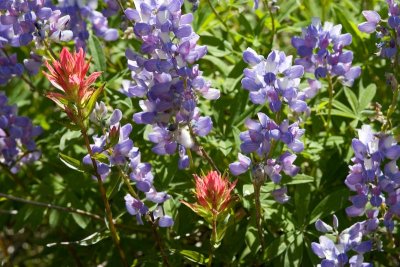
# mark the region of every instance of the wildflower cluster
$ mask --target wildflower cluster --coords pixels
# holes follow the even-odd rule
[[[33,162],[39,159],[42,153],[36,148],[36,144],[34,140],[42,132],[42,128],[38,126],[34,126],[28,117],[18,116],[16,106],[8,105],[8,100],[6,96],[0,93],[0,164],[8,169],[13,173],[17,173],[22,166]]]
[[[107,109],[104,102],[96,103],[96,107],[90,117],[90,121],[96,126],[103,130],[102,135],[93,135],[94,144],[90,146],[96,160],[97,168],[98,172],[103,180],[111,174],[111,168],[114,167],[119,170],[121,175],[129,174],[129,178],[134,181],[137,189],[145,194],[147,200],[160,205],[171,197],[164,192],[157,192],[153,185],[153,175],[151,171],[151,165],[148,163],[141,162],[141,154],[138,148],[134,147],[134,143],[129,137],[132,130],[132,125],[128,123],[124,125],[119,124],[122,118],[122,112],[116,108],[110,117],[106,121]],[[139,199],[135,198],[128,194],[125,199],[128,212],[133,215],[136,215],[139,223],[142,223],[141,215],[146,215],[149,211],[146,205]],[[172,225],[172,219],[168,216],[160,215],[159,207],[155,213],[154,218],[160,217],[159,224],[165,227]],[[83,163],[88,166],[92,166],[91,158],[89,154],[83,158]],[[171,225],[166,225],[168,220]]]
[[[363,32],[368,33],[376,33],[376,37],[381,40],[377,44],[377,48],[379,49],[378,53],[381,57],[388,58],[393,60],[397,60],[396,57],[398,49],[399,44],[400,24],[400,9],[397,3],[393,0],[387,0],[389,14],[387,19],[381,19],[381,16],[375,11],[370,10],[366,10],[362,12],[363,15],[367,21],[362,23],[358,25],[358,29]]]
[[[34,41],[37,46],[41,46],[45,38],[55,41],[69,41],[72,37],[72,33],[67,27],[70,17],[64,15],[57,9],[51,6],[49,2],[44,0],[40,1],[30,1],[24,0],[20,1],[10,0],[5,0],[0,3],[0,61],[2,61],[0,75],[0,84],[6,84],[13,76],[21,76],[24,70],[23,65],[17,61],[16,55],[6,55],[6,47],[17,47],[26,46]],[[41,64],[41,57],[31,52],[31,58],[23,60],[29,74],[36,75]]]
[[[242,80],[242,87],[250,91],[250,98],[254,104],[263,104],[267,101],[272,112],[276,113],[278,120],[283,111],[282,103],[287,103],[290,109],[295,113],[310,112],[305,100],[308,98],[307,94],[298,90],[300,79],[303,75],[304,71],[303,67],[299,65],[292,66],[292,57],[278,51],[272,51],[266,59],[256,54],[252,49],[248,48],[243,54],[244,61],[248,63],[251,67],[244,70],[245,77]],[[282,177],[282,171],[287,175],[293,177],[298,173],[299,168],[293,164],[297,156],[289,151],[284,152],[278,157],[273,159],[273,155],[277,142],[281,142],[287,146],[292,152],[299,153],[304,149],[304,145],[300,139],[304,132],[299,126],[299,119],[291,124],[287,118],[278,123],[263,113],[258,112],[258,121],[247,119],[245,123],[248,130],[240,134],[240,138],[242,142],[240,149],[242,153],[247,154],[255,152],[260,159],[259,163],[253,163],[253,178],[263,182],[266,177],[270,178],[275,184],[279,184]],[[239,175],[245,172],[250,168],[251,160],[244,155],[239,153],[239,161],[229,165],[231,172],[235,175]],[[277,201],[281,203],[286,202],[289,198],[286,194],[286,187],[274,190],[272,194]]]
[[[107,17],[102,13],[96,10],[97,6],[97,1],[85,4],[81,1],[60,0],[57,6],[63,14],[67,14],[70,19],[69,25],[74,39],[76,48],[83,48],[86,46],[86,42],[89,37],[89,30],[87,25],[87,21],[91,23],[94,34],[106,41],[114,41],[118,39],[119,35],[117,29],[109,28]],[[115,1],[108,1],[107,9],[104,10],[104,13],[109,16],[115,14],[118,9],[118,4],[117,7]]]
[[[399,189],[400,187],[400,173],[396,162],[400,156],[400,147],[391,135],[373,132],[370,126],[364,125],[358,133],[360,139],[353,139],[352,146],[356,156],[352,160],[354,164],[350,167],[350,171],[345,181],[349,189],[358,193],[350,198],[353,205],[346,209],[347,214],[352,217],[359,216],[372,210],[383,211],[384,223],[388,230],[392,231],[394,227],[393,216],[400,215]]]
[[[317,18],[314,18],[311,25],[304,29],[301,36],[292,38],[292,45],[297,49],[297,53],[300,58],[296,59],[294,63],[304,66],[305,72],[313,73],[316,79],[331,77],[331,78],[336,77],[345,85],[352,86],[354,80],[360,76],[362,70],[357,66],[352,68],[353,55],[352,51],[343,50],[344,47],[350,45],[352,41],[352,37],[349,33],[341,34],[342,25],[334,25],[329,22],[325,22],[324,26],[321,25],[321,21]]]
[[[36,49],[39,49],[49,45],[49,41],[60,42],[64,42],[74,40],[77,48],[86,47],[85,43],[89,37],[87,22],[91,23],[94,33],[100,37],[107,41],[113,41],[117,39],[119,35],[117,30],[108,27],[108,19],[101,13],[96,11],[97,3],[93,1],[85,5],[82,1],[60,0],[56,6],[50,0],[40,0],[36,1],[24,0],[5,0],[0,3],[0,61],[5,63],[1,64],[0,79],[0,84],[6,84],[13,76],[21,76],[25,68],[29,75],[37,75],[42,64],[42,58],[35,49],[30,54],[30,58],[25,58],[23,61],[24,66],[18,62],[16,56],[6,54],[6,48],[11,47],[19,47],[28,46],[34,42]],[[110,12],[108,8],[103,12],[110,15],[115,13],[115,1],[109,1],[109,5],[114,11]]]
[[[251,66],[244,70],[244,77],[242,80],[242,87],[250,92],[250,100],[255,104],[263,104],[267,101],[272,112],[277,112],[281,110],[283,101],[287,103],[292,111],[299,113],[307,111],[308,108],[305,100],[308,96],[304,93],[297,90],[300,83],[300,79],[304,73],[304,67],[297,65],[292,66],[292,56],[286,56],[284,52],[276,51],[271,52],[265,60],[263,56],[258,55],[253,49],[249,48],[243,53],[243,60]]]
[[[0,26],[0,49],[7,45],[15,47],[25,46],[34,40],[39,43],[46,37],[56,41],[69,41],[72,37],[72,32],[66,28],[69,21],[70,17],[61,13],[59,9],[52,7],[51,2],[44,0],[35,1],[23,0],[5,0],[0,3],[0,11],[1,15]]]
[[[373,239],[369,239],[368,235],[376,229],[377,225],[373,223],[378,219],[371,219],[361,222],[356,223],[339,233],[338,230],[338,219],[334,214],[333,221],[333,227],[318,219],[315,224],[317,230],[325,234],[319,237],[319,243],[312,242],[311,246],[312,250],[319,258],[323,259],[319,266],[323,267],[332,266],[346,266],[348,263],[351,266],[372,266],[372,264],[364,262],[364,254],[371,251],[376,243]]]
[[[179,168],[188,168],[189,162],[185,149],[196,149],[194,136],[205,136],[212,130],[212,122],[210,117],[201,116],[197,105],[198,97],[202,96],[208,99],[217,99],[220,91],[210,88],[210,83],[204,80],[197,65],[192,65],[207,53],[207,47],[197,45],[199,36],[193,32],[191,24],[193,19],[192,13],[181,15],[182,0],[176,1],[170,1],[136,1],[136,10],[128,8],[125,12],[128,19],[134,21],[134,32],[137,38],[142,41],[141,51],[143,55],[134,52],[128,49],[126,53],[129,68],[132,72],[132,82],[125,81],[122,91],[128,96],[146,98],[139,102],[143,111],[134,114],[133,118],[136,123],[152,125],[153,130],[149,135],[150,141],[154,143],[153,152],[160,155],[173,154],[178,150],[180,155]]]

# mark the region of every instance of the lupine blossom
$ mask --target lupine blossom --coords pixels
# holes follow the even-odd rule
[[[9,169],[13,173],[17,173],[22,166],[26,164],[32,163],[40,158],[41,152],[37,149],[36,144],[34,139],[42,133],[42,128],[38,126],[34,126],[28,117],[18,116],[16,106],[12,106],[8,104],[8,100],[6,96],[0,93],[0,163]]]
[[[392,0],[387,0],[388,8],[388,19],[382,19],[380,15],[376,11],[370,10],[366,10],[362,12],[363,15],[367,21],[362,23],[358,25],[358,29],[362,32],[369,33],[376,33],[376,37],[381,40],[377,44],[377,48],[379,49],[378,53],[381,57],[388,58],[394,60],[398,51],[399,41],[398,37],[400,33],[399,29],[400,23],[400,9],[396,1]]]
[[[243,53],[243,60],[251,66],[243,71],[245,76],[242,80],[242,87],[245,89],[250,91],[250,100],[255,104],[263,104],[268,101],[270,109],[274,112],[281,110],[282,105],[282,101],[286,102],[292,110],[299,113],[307,110],[307,105],[305,102],[306,96],[303,92],[299,92],[298,88],[300,80],[304,73],[304,68],[298,65],[292,66],[292,56],[286,56],[284,52],[276,51],[271,52],[265,60],[263,56],[258,55],[253,49],[249,48]]]
[[[134,114],[133,118],[136,123],[152,125],[153,129],[148,138],[155,144],[153,151],[159,155],[179,153],[179,168],[188,168],[189,162],[186,153],[187,149],[196,149],[195,143],[193,139],[194,135],[201,136],[207,135],[212,130],[212,122],[209,117],[201,116],[197,105],[198,97],[202,96],[207,99],[217,99],[220,91],[210,88],[210,83],[204,80],[197,65],[192,65],[206,54],[208,48],[196,44],[199,38],[197,34],[193,32],[191,24],[193,19],[192,13],[181,15],[181,7],[184,0],[155,2],[138,0],[134,2],[137,9],[126,9],[125,16],[134,22],[134,32],[137,38],[142,41],[141,55],[128,49],[126,53],[129,68],[132,72],[132,82],[125,81],[122,90],[127,96],[145,98],[139,102],[143,111]]]
[[[359,138],[352,141],[352,145],[355,155],[352,160],[353,164],[350,168],[350,172],[345,181],[345,183],[351,191],[357,192],[350,199],[353,205],[346,209],[347,214],[352,217],[359,216],[369,212],[381,210],[381,206],[386,206],[384,214],[379,214],[384,218],[384,222],[388,230],[392,232],[394,225],[393,216],[400,216],[400,173],[396,162],[400,156],[400,147],[391,135],[380,133],[374,133],[369,125],[364,125],[358,132]]]
[[[337,77],[344,85],[351,86],[356,78],[360,76],[361,70],[359,66],[352,67],[353,54],[351,51],[343,50],[344,47],[350,45],[352,41],[352,37],[349,33],[341,34],[342,25],[334,25],[329,22],[325,22],[324,26],[321,25],[321,21],[317,18],[314,18],[311,25],[304,29],[301,36],[292,38],[292,44],[297,50],[299,58],[295,60],[296,64],[304,66],[305,71],[314,74],[317,80],[322,78],[331,77]]]
[[[70,0],[59,0],[57,6],[63,14],[67,14],[70,18],[70,29],[73,34],[73,38],[77,49],[86,47],[86,42],[89,37],[88,21],[90,23],[95,35],[107,41],[114,41],[118,39],[119,35],[117,29],[109,28],[107,17],[97,10],[97,1],[92,1],[86,4],[82,1]],[[111,9],[106,8],[105,13],[109,16],[115,14],[115,1],[108,1],[108,5]]]
[[[334,214],[333,227],[318,219],[315,224],[317,230],[325,234],[319,237],[319,243],[313,241],[311,245],[312,250],[318,257],[322,259],[321,263],[317,266],[326,267],[335,267],[348,266],[357,267],[366,266],[372,266],[372,264],[364,262],[364,254],[371,251],[374,245],[373,239],[369,239],[368,233],[369,234],[377,229],[375,228],[368,228],[368,221],[358,222],[339,233],[338,230],[338,219]],[[334,236],[336,241],[332,241]]]
[[[240,134],[241,143],[239,157],[239,161],[229,164],[230,171],[235,175],[240,175],[251,169],[253,177],[258,184],[264,182],[267,177],[276,184],[280,184],[283,173],[292,177],[299,173],[299,168],[293,164],[297,156],[293,153],[299,153],[303,151],[304,145],[300,139],[305,131],[299,127],[300,120],[290,123],[289,119],[284,119],[278,123],[260,111],[257,120],[246,119],[245,125],[248,130]],[[310,82],[310,87],[304,91],[299,90],[300,79],[304,73],[304,67],[298,65],[292,66],[292,56],[287,56],[281,51],[271,51],[266,60],[249,47],[243,54],[243,59],[251,67],[245,69],[242,84],[243,88],[250,91],[250,98],[254,104],[263,104],[267,101],[272,112],[281,113],[283,104],[287,104],[297,119],[300,113],[309,114],[309,109],[305,100],[314,95],[314,84]],[[273,191],[272,195],[278,203],[283,203],[289,200],[286,186]],[[282,142],[291,151],[284,151],[279,157],[274,156],[275,142]],[[244,155],[253,153],[258,160],[252,162],[250,158]]]
[[[109,176],[113,167],[127,173],[130,179],[135,182],[136,188],[145,195],[145,199],[157,204],[159,206],[171,197],[166,192],[158,192],[153,185],[154,178],[151,169],[151,164],[147,163],[141,161],[141,154],[138,148],[134,146],[133,142],[129,137],[132,130],[132,124],[121,125],[122,112],[116,108],[106,122],[107,110],[104,102],[96,103],[94,111],[90,116],[90,120],[94,126],[103,128],[103,133],[99,136],[94,134],[93,139],[94,142],[91,147],[97,166],[98,172],[103,180]],[[126,205],[128,212],[132,215],[136,215],[138,223],[143,223],[141,217],[150,211],[143,201],[128,194],[125,198]],[[153,217],[159,218],[159,225],[162,227],[170,227],[173,223],[169,216],[161,214],[159,209],[153,211]],[[92,166],[92,161],[89,154],[83,158],[83,163],[88,166]],[[104,125],[107,125],[108,129],[104,129]],[[96,160],[101,158],[102,160]]]

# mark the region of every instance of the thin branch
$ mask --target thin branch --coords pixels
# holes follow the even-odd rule
[[[59,210],[71,213],[75,213],[81,215],[90,217],[95,220],[104,221],[102,217],[96,214],[91,213],[83,210],[67,207],[64,207],[55,205],[48,203],[41,202],[30,200],[25,199],[2,193],[0,193],[0,197],[3,197],[10,200],[28,204],[47,208]]]

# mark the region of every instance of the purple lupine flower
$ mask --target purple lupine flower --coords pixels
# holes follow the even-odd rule
[[[122,112],[116,108],[108,119],[107,116],[107,108],[103,102],[95,103],[95,108],[89,117],[92,125],[102,129],[102,135],[98,136],[94,134],[93,139],[94,143],[91,146],[99,174],[104,181],[110,174],[113,168],[118,168],[134,182],[137,189],[145,195],[145,200],[138,199],[134,198],[128,194],[125,198],[127,210],[132,215],[136,215],[138,223],[143,224],[141,216],[149,213],[149,208],[144,204],[144,200],[158,204],[158,208],[164,202],[171,196],[164,192],[158,192],[155,188],[153,184],[154,177],[152,173],[152,168],[151,164],[141,161],[141,153],[130,138],[132,130],[132,124],[121,125],[122,116]],[[162,215],[159,220],[159,227],[170,227],[173,223],[172,218],[166,215]],[[83,159],[83,164],[88,165],[92,165],[92,160],[88,154]]]
[[[388,58],[394,60],[398,50],[399,42],[399,38],[395,37],[400,35],[399,29],[400,23],[400,14],[398,4],[393,0],[387,0],[388,7],[389,11],[387,19],[381,19],[380,15],[376,11],[370,10],[366,10],[362,12],[363,15],[367,21],[362,23],[358,25],[358,29],[362,32],[369,33],[376,33],[376,36],[379,40],[375,43],[377,43],[378,53],[381,57]]]
[[[23,0],[19,1],[11,0],[6,0],[4,5],[0,6],[1,15],[0,18],[0,26],[3,30],[0,32],[1,36],[5,41],[5,45],[16,47],[25,46],[34,40],[40,43],[43,39],[48,37],[55,41],[69,41],[72,37],[72,33],[67,27],[69,20],[69,16],[62,15],[60,11],[52,6],[50,1],[33,1]]]
[[[322,259],[320,266],[322,267],[327,266],[347,266],[348,263],[351,266],[372,266],[372,264],[363,262],[364,260],[363,255],[373,249],[374,238],[368,240],[364,240],[370,238],[368,234],[372,231],[368,231],[365,226],[365,222],[358,222],[339,233],[337,229],[338,224],[336,216],[334,216],[334,228],[320,220],[317,220],[315,224],[317,230],[323,233],[329,233],[332,235],[336,236],[335,243],[332,239],[325,235],[319,236],[319,243],[315,242],[312,242],[311,246],[313,253]]]
[[[230,171],[235,175],[240,175],[251,169],[253,179],[259,184],[263,183],[268,178],[277,185],[281,182],[283,174],[293,177],[301,170],[293,164],[297,156],[286,150],[276,158],[273,142],[280,142],[293,152],[298,153],[303,152],[304,146],[300,139],[304,132],[299,126],[299,117],[301,113],[309,114],[310,110],[305,101],[314,95],[313,91],[318,87],[318,82],[309,82],[310,87],[303,91],[299,91],[300,80],[304,73],[304,66],[292,65],[292,56],[287,56],[281,51],[272,51],[266,59],[262,56],[257,54],[253,49],[248,48],[243,53],[243,60],[250,65],[244,71],[244,77],[242,81],[242,87],[250,92],[250,99],[255,104],[263,104],[268,101],[271,112],[280,114],[285,104],[289,107],[296,122],[291,123],[288,119],[284,119],[278,123],[263,113],[257,113],[258,120],[246,119],[245,124],[248,130],[240,133],[241,144],[240,149],[243,154],[239,153],[239,161],[229,164]],[[287,194],[287,187],[282,187],[274,190],[271,194],[278,203],[286,203],[290,198]],[[245,154],[256,153],[260,161],[253,162]]]
[[[22,166],[32,163],[40,158],[41,152],[36,147],[34,139],[42,133],[42,128],[38,126],[34,126],[29,118],[17,115],[17,110],[16,106],[8,105],[8,100],[6,96],[0,93],[0,163],[7,167],[13,173],[17,173]]]
[[[87,26],[87,22],[91,23],[94,34],[106,41],[116,41],[119,37],[118,29],[108,28],[108,21],[107,17],[112,15],[115,11],[115,6],[116,2],[112,0],[107,1],[108,7],[112,8],[105,10],[106,16],[96,10],[98,4],[94,2],[90,2],[86,4],[80,1],[63,0],[59,0],[57,6],[63,14],[67,14],[70,19],[70,23],[69,21],[72,36],[70,37],[74,39],[76,48],[84,47],[86,46],[86,42],[89,37],[89,32]]]
[[[16,54],[13,54],[9,56],[5,54],[1,48],[0,49],[0,85],[4,85],[5,84],[13,77],[19,77],[22,75],[24,68],[22,64],[18,63]]]
[[[249,168],[251,164],[251,159],[244,155],[240,153],[239,152],[238,157],[239,161],[230,164],[229,167],[230,170],[233,175],[237,176],[246,172]]]
[[[164,214],[164,212],[162,206],[157,206],[153,212],[153,216],[154,220],[158,220],[158,223],[159,227],[171,227],[174,223],[173,219],[169,216]]]
[[[242,87],[250,92],[250,100],[255,104],[263,104],[268,101],[270,109],[274,112],[280,111],[283,101],[287,102],[292,110],[299,113],[308,110],[307,104],[303,101],[305,100],[304,94],[298,91],[300,80],[304,73],[304,68],[298,65],[292,66],[292,56],[286,56],[284,52],[277,51],[273,51],[268,55],[267,59],[265,59],[250,48],[248,48],[243,54],[244,61],[249,64],[251,68],[246,68],[244,71],[244,77],[242,80]]]
[[[352,145],[355,155],[352,160],[353,164],[350,168],[349,174],[346,178],[345,183],[351,191],[357,192],[349,198],[353,205],[346,209],[348,216],[355,217],[366,213],[371,220],[379,215],[370,215],[381,210],[380,207],[383,203],[388,207],[384,214],[381,214],[390,231],[392,224],[392,219],[394,215],[400,216],[399,202],[400,188],[400,173],[396,162],[400,155],[400,147],[391,135],[379,133],[374,133],[369,125],[363,125],[358,132],[359,138],[352,141]],[[368,203],[370,204],[370,208],[366,209]]]
[[[368,33],[376,32],[375,31],[377,26],[381,19],[380,15],[376,12],[375,11],[365,10],[367,11],[362,11],[363,16],[366,18],[367,22],[362,23],[358,25],[358,29],[363,32]]]
[[[21,76],[24,69],[22,64],[18,63],[15,55],[7,56],[5,51],[7,47],[16,47],[27,46],[34,42],[37,47],[43,47],[43,40],[59,42],[72,40],[72,32],[68,29],[70,17],[64,15],[47,0],[36,1],[26,0],[3,0],[0,6],[0,65],[2,66],[0,72],[0,84],[5,84],[14,76]],[[31,58],[24,60],[25,68],[30,75],[36,75],[42,62],[41,57],[35,54],[31,53]]]
[[[138,224],[143,224],[142,216],[147,214],[148,212],[148,207],[141,201],[133,197],[129,194],[127,194],[124,198],[125,200],[126,208],[129,214],[134,215],[136,215],[136,217]]]
[[[352,41],[352,37],[349,33],[341,34],[342,25],[334,25],[329,22],[325,22],[324,26],[321,25],[321,21],[317,18],[314,18],[311,25],[304,29],[301,36],[292,38],[292,44],[297,50],[298,57],[295,61],[296,64],[303,66],[305,71],[314,74],[317,80],[325,78],[329,75],[331,77],[337,77],[345,86],[352,86],[354,80],[360,76],[361,70],[358,66],[352,68],[353,53],[350,51],[343,50],[344,47],[350,45]]]
[[[219,91],[210,87],[210,83],[202,77],[202,73],[194,63],[206,54],[208,48],[196,44],[200,36],[193,32],[192,26],[193,14],[181,14],[181,8],[184,0],[174,1],[149,1],[139,0],[135,2],[136,9],[129,8],[125,10],[125,16],[134,23],[134,32],[136,36],[142,43],[140,54],[128,49],[126,53],[129,68],[132,72],[132,81],[123,81],[121,91],[129,97],[135,97],[146,98],[139,102],[142,111],[135,113],[133,119],[136,123],[152,125],[152,131],[149,135],[149,140],[155,144],[152,151],[158,155],[174,154],[178,151],[179,157],[178,168],[186,168],[190,165],[186,151],[190,149],[194,150],[198,149],[194,140],[194,136],[205,136],[212,130],[212,119],[206,116],[201,116],[197,104],[199,96],[212,100],[219,98]]]

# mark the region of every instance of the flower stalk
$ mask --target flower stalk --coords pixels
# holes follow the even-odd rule
[[[111,208],[106,195],[106,191],[92,150],[87,132],[87,120],[94,107],[96,101],[102,91],[104,86],[97,88],[91,86],[101,74],[101,72],[95,72],[87,76],[87,73],[89,69],[90,61],[85,61],[85,54],[82,49],[72,54],[64,47],[61,52],[59,61],[53,59],[52,65],[48,62],[45,63],[50,73],[42,72],[54,86],[62,92],[49,92],[45,95],[57,104],[67,115],[71,121],[71,123],[79,129],[83,137],[85,146],[90,157],[93,168],[93,173],[97,180],[100,192],[105,208],[108,225],[112,238],[117,249],[123,266],[128,266],[125,254],[121,247],[119,237],[114,222]]]

